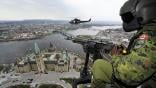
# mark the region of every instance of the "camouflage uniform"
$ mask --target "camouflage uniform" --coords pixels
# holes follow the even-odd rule
[[[113,79],[113,77],[114,75],[116,79],[118,79],[124,83],[130,85],[137,85],[148,78],[155,73],[156,69],[156,29],[156,23],[152,23],[147,25],[146,25],[137,33],[139,33],[139,37],[136,38],[133,43],[133,48],[131,49],[131,53],[127,55],[121,55],[111,56],[113,57],[111,62],[101,59],[96,60],[93,65],[92,68],[92,73],[93,77],[92,84],[92,88],[105,88],[106,84],[111,84]],[[119,86],[121,85],[119,84],[118,84]],[[116,83],[115,81],[114,83]],[[121,88],[120,86],[119,88]]]

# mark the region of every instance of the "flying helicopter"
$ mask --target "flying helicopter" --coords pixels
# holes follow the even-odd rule
[[[89,22],[91,21],[91,17],[89,20],[85,21],[81,21],[80,19],[76,18],[68,22],[71,24],[78,24],[82,23]]]

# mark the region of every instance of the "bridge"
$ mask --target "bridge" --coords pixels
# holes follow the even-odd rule
[[[67,40],[70,40],[74,38],[75,36],[71,34],[67,33],[63,31],[60,31],[56,30],[52,32],[54,33],[58,33],[66,37]]]

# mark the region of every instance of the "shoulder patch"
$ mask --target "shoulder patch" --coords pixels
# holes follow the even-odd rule
[[[149,39],[149,35],[146,33],[144,33],[139,36],[139,40],[148,40]]]

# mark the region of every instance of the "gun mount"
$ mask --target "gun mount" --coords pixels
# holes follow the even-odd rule
[[[89,61],[90,57],[91,57],[93,62],[97,59],[104,59],[102,58],[109,60],[111,60],[111,56],[109,54],[111,49],[113,48],[114,44],[112,42],[108,41],[103,41],[99,39],[94,39],[90,36],[75,36],[77,37],[73,37],[71,40],[75,43],[81,44],[83,47],[85,54],[86,52],[86,57],[84,66],[81,72],[80,73],[80,77],[79,79],[75,79],[74,78],[72,87],[75,88],[77,88],[77,85],[82,84],[92,83],[91,82],[91,75],[88,68],[89,67],[88,63],[89,65]],[[92,55],[92,58],[91,56]]]
[[[82,84],[92,83],[91,82],[91,75],[89,71],[89,64],[88,66],[90,58],[92,58],[93,63],[96,59],[105,59],[110,61],[111,60],[111,56],[109,54],[112,49],[114,46],[113,42],[109,41],[105,41],[101,39],[95,39],[90,36],[86,36],[86,35],[84,36],[80,35],[75,37],[76,36],[71,36],[70,34],[62,32],[57,32],[65,36],[66,37],[68,38],[64,38],[72,41],[75,43],[81,44],[83,47],[85,54],[86,52],[86,57],[84,66],[80,73],[80,78],[76,79],[73,79],[72,87],[75,88],[77,88],[77,85]]]
[[[78,41],[74,39],[72,41],[75,43],[81,44],[83,47],[85,54],[86,52],[86,57],[84,66],[81,72],[80,73],[80,78],[78,79],[74,79],[73,82],[73,88],[77,88],[77,85],[82,84],[91,83],[91,77],[88,67],[89,67],[88,65],[90,57],[91,54],[92,56],[93,62],[98,59],[102,59],[111,60],[111,56],[109,54],[111,49],[113,48],[114,44],[112,43],[108,43],[95,40],[92,39],[84,40],[85,41],[81,40],[82,41],[78,40]]]

